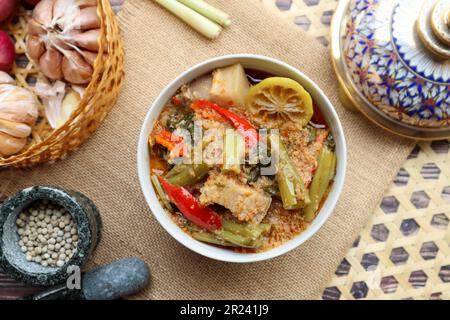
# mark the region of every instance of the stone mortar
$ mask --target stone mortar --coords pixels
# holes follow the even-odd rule
[[[74,191],[66,190],[57,187],[35,186],[23,190],[10,198],[0,205],[0,265],[4,271],[20,281],[33,286],[49,286],[62,283],[71,275],[67,273],[68,266],[77,266],[82,267],[97,245],[101,234],[102,224],[99,212],[94,203],[88,198],[82,194]],[[34,262],[30,262],[26,260],[25,255],[20,249],[19,243],[19,236],[17,232],[16,220],[19,214],[33,203],[40,200],[47,200],[55,203],[65,208],[72,216],[77,226],[79,240],[76,252],[67,264],[60,268],[56,267],[44,267]]]

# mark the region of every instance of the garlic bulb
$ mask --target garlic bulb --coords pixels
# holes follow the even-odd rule
[[[27,53],[39,66],[42,72],[51,80],[62,80],[74,84],[88,84],[92,77],[94,63],[99,51],[100,21],[97,11],[97,0],[42,0],[36,5],[31,19],[28,24]]]
[[[0,157],[9,156],[17,153],[22,150],[25,146],[37,119],[38,115],[38,105],[32,93],[26,89],[16,86],[14,79],[10,77],[7,73],[0,71]]]

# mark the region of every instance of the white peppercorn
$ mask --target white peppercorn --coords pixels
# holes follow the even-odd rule
[[[19,238],[18,244],[20,249],[25,255],[27,261],[35,262],[45,267],[60,267],[69,261],[75,253],[77,248],[78,234],[75,222],[70,214],[64,209],[46,200],[37,203],[20,213],[16,219],[17,231]]]

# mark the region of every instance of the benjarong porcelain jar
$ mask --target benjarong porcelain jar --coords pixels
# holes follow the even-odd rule
[[[341,87],[341,98],[346,106],[359,111],[380,126],[390,131],[403,136],[416,139],[441,139],[450,137],[450,0],[340,0],[332,22],[332,37],[331,46],[333,62]]]

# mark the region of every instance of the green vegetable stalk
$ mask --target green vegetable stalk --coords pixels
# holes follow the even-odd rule
[[[278,143],[271,143],[272,151],[277,151],[279,164],[277,176],[277,180],[281,198],[283,203],[283,207],[287,210],[298,209],[306,206],[310,201],[308,192],[305,187],[304,183],[297,169],[290,158],[284,145],[280,138]]]
[[[207,164],[203,163],[201,164],[184,164],[176,165],[173,169],[169,171],[165,177],[166,180],[170,183],[177,186],[186,186],[194,184],[200,181],[206,177],[210,168]]]
[[[231,232],[223,229],[221,229],[221,230],[217,232],[217,236],[228,242],[240,247],[256,249],[262,245],[262,239],[257,239],[255,240],[248,237],[245,237]]]
[[[268,224],[261,224],[254,226],[247,224],[243,224],[232,221],[233,220],[223,219],[222,224],[224,230],[228,231],[241,236],[246,237],[251,240],[255,240],[261,236],[269,231],[271,226]]]
[[[244,140],[241,135],[234,130],[227,130],[224,139],[224,158],[223,171],[228,172],[233,172],[239,174],[241,170],[240,163],[241,158],[245,152],[245,144]]]
[[[255,226],[247,224],[241,224],[227,219],[223,219],[222,224],[223,228],[214,233],[206,232],[199,232],[191,235],[197,240],[217,245],[223,246],[240,247],[258,249],[263,243],[263,235],[268,233],[271,227],[270,224],[260,224]]]
[[[214,234],[209,232],[198,232],[193,234],[192,233],[192,237],[197,240],[200,241],[216,245],[228,247],[235,247],[237,246],[233,244],[225,241]]]
[[[323,199],[331,181],[334,179],[336,167],[337,159],[335,154],[326,147],[324,147],[321,152],[319,156],[317,169],[312,181],[310,189],[310,193],[311,203],[306,207],[304,212],[306,221],[310,222],[313,220],[322,200]]]
[[[162,187],[159,181],[157,176],[153,175],[150,179],[157,193],[164,205],[169,211],[173,211],[173,208],[170,201],[167,196]]]

